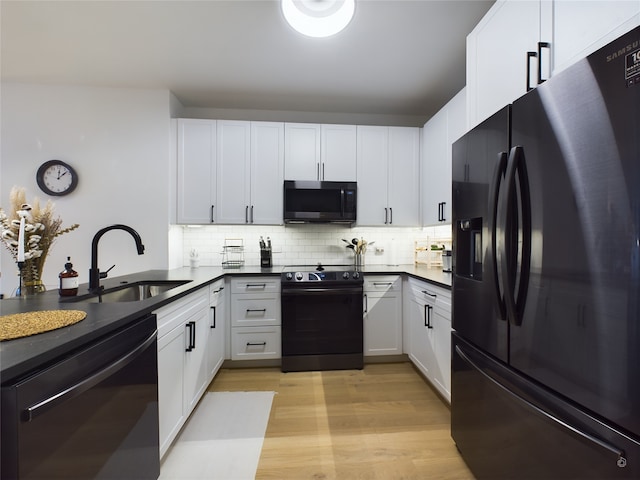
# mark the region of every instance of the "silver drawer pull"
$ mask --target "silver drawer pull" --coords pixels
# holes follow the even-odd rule
[[[252,346],[266,346],[266,341],[264,342],[256,342],[258,343],[251,342],[247,342],[246,345],[247,347]]]

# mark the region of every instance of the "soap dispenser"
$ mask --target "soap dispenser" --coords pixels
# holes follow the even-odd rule
[[[73,296],[77,295],[78,291],[78,273],[72,269],[73,265],[70,261],[70,257],[67,257],[67,263],[64,264],[65,270],[60,273],[59,276],[60,285],[59,290],[59,296]]]

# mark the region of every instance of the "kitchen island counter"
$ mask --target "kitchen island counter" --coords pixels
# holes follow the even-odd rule
[[[107,289],[141,281],[190,281],[168,291],[144,300],[129,302],[93,303],[61,299],[56,290],[28,297],[0,300],[0,316],[28,312],[48,310],[78,310],[86,312],[86,318],[76,324],[32,336],[0,342],[0,381],[5,384],[39,369],[53,361],[130,324],[134,321],[225,276],[254,275],[280,276],[283,266],[277,266],[267,269],[256,266],[247,266],[237,269],[223,269],[219,267],[180,268],[169,270],[154,270],[101,280],[101,284]],[[408,275],[447,288],[451,288],[451,274],[444,273],[440,270],[418,265],[408,264],[395,266],[371,265],[362,268],[361,272],[366,275],[385,274]],[[87,291],[89,285],[81,284],[79,289],[80,295]]]

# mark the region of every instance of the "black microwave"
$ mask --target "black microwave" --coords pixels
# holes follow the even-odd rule
[[[357,198],[357,182],[311,181],[284,181],[284,223],[345,223],[350,224],[356,222]]]

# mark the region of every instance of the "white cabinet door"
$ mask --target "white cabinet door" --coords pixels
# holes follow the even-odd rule
[[[364,302],[365,306],[364,317],[364,356],[397,355],[402,354],[402,286],[400,276],[366,276],[364,290]]]
[[[250,223],[257,224],[283,224],[283,191],[284,169],[284,124],[275,122],[251,122],[251,189],[249,215]]]
[[[216,200],[215,190],[216,184],[216,120],[177,119],[177,223],[182,224],[209,224],[215,222],[216,218],[215,204]]]
[[[469,128],[473,127],[503,107],[527,92],[527,52],[536,51],[541,34],[540,8],[543,0],[502,1],[498,0],[467,38],[467,77]],[[534,77],[537,77],[537,59],[531,58],[531,86],[535,85]],[[581,5],[588,2],[577,2]]]
[[[409,357],[447,401],[451,401],[450,387],[451,383],[450,375],[451,343],[451,296],[449,291],[426,283],[410,279],[407,305],[409,305],[410,311],[406,318],[409,323],[410,335]]]
[[[357,146],[358,204],[357,221],[358,225],[370,225],[417,226],[419,222],[419,191],[420,129],[411,127],[395,127],[357,126]]]
[[[356,168],[357,163],[356,156],[356,125],[321,125],[321,157],[320,180],[331,181],[357,181]]]
[[[574,0],[553,0],[553,73],[555,74],[615,39],[640,24],[640,0],[594,0],[578,2]]]
[[[423,167],[421,171],[422,193],[422,225],[427,226],[451,222],[452,154],[452,144],[466,132],[466,90],[463,89],[426,123],[423,129],[423,146],[422,157]]]
[[[185,407],[189,413],[194,409],[198,401],[209,383],[207,364],[207,348],[209,333],[209,308],[204,308],[198,310],[193,316],[189,318],[185,327],[185,333],[184,340],[185,354],[184,403]]]
[[[223,224],[240,224],[249,223],[250,189],[250,122],[217,120],[217,222]]]
[[[210,290],[209,333],[207,349],[207,371],[209,380],[213,379],[223,363],[225,356],[225,334],[227,322],[226,321],[226,293],[224,279],[216,282],[210,286]]]
[[[389,127],[388,190],[389,224],[395,226],[419,226],[419,213],[420,209],[419,196],[420,128],[410,127]]]
[[[158,340],[158,390],[160,457],[164,456],[186,419],[183,394],[184,372],[185,341],[184,336],[184,326],[180,325]]]
[[[388,204],[387,193],[388,175],[387,171],[388,165],[389,131],[387,127],[377,126],[357,126],[357,172],[358,188],[357,221],[358,225],[385,225],[388,221]]]
[[[285,171],[284,175],[286,180],[320,180],[320,156],[321,146],[320,142],[321,128],[320,124],[285,123]]]

